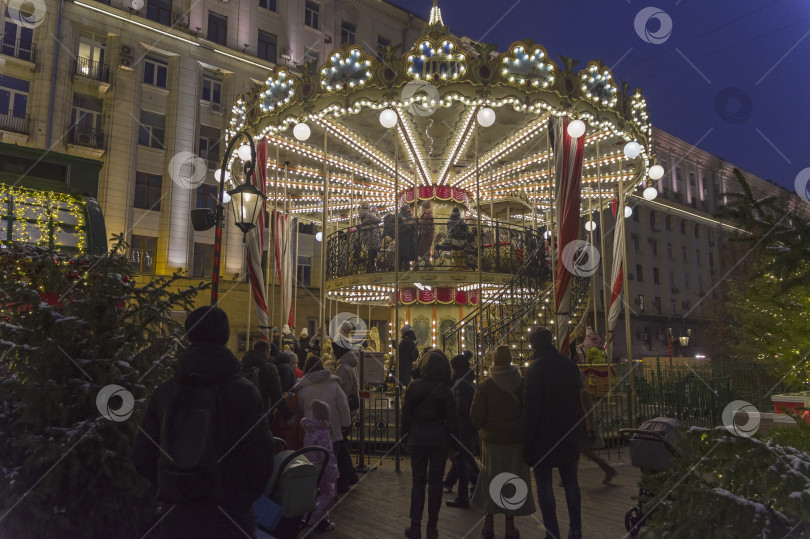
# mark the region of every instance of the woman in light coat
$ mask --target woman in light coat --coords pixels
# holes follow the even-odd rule
[[[341,379],[323,368],[320,357],[310,356],[305,364],[304,375],[294,386],[298,397],[299,414],[303,417],[313,418],[312,403],[316,400],[320,400],[328,404],[332,411],[331,417],[332,429],[332,439],[334,451],[338,451],[340,443],[343,439],[343,430],[349,428],[351,424],[351,417],[347,397],[341,387]]]

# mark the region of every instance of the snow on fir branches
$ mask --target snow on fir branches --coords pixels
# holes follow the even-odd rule
[[[708,430],[695,427],[687,432],[684,441],[686,457],[680,459],[672,470],[642,478],[641,487],[653,494],[640,500],[647,511],[657,507],[647,523],[653,536],[675,539],[699,537],[734,537],[739,539],[805,537],[810,533],[810,427],[802,422],[796,427],[784,427],[773,430],[766,439],[743,437],[733,434],[724,427]]]
[[[189,310],[198,291],[205,286],[180,288],[177,276],[155,278],[142,285],[135,284],[122,237],[117,237],[109,254],[100,257],[61,251],[55,252],[36,245],[4,244],[0,254],[0,440],[0,534],[18,539],[60,537],[140,537],[154,522],[147,483],[136,473],[131,462],[131,448],[149,394],[171,374],[173,359],[184,342],[182,325],[171,318],[171,310]],[[96,404],[100,390],[111,385],[119,385],[134,396],[134,411],[128,419],[116,422],[102,417]],[[123,401],[112,398],[110,407],[119,407]]]

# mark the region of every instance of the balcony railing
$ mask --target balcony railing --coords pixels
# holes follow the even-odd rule
[[[101,130],[91,129],[78,126],[72,126],[68,136],[68,142],[76,145],[99,149],[104,147],[104,135]]]
[[[77,75],[102,82],[109,82],[109,65],[82,57],[80,57],[74,62],[75,66],[74,72]]]
[[[0,45],[0,52],[4,55],[9,56],[34,63],[36,59],[36,44],[28,40],[22,40],[4,36]]]
[[[0,130],[10,131],[16,133],[29,134],[29,115],[26,114],[20,115],[11,111],[7,114],[0,114]]]
[[[481,245],[481,271],[509,274],[517,272],[524,264],[529,253],[535,253],[538,243],[543,244],[539,233],[530,228],[504,222],[482,222],[482,233],[479,241],[475,221],[453,221],[449,219],[434,218],[431,228],[414,220],[411,226],[400,227],[401,243],[399,253],[400,271],[426,272],[447,271],[477,271],[478,245]],[[394,271],[395,244],[393,228],[389,222],[388,226],[361,226],[332,233],[327,240],[327,279],[332,279],[363,274]],[[540,272],[547,270],[545,255],[534,264]]]

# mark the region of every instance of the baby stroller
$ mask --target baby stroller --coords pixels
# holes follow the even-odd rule
[[[301,527],[302,519],[312,513],[317,506],[318,486],[329,460],[329,452],[320,446],[308,446],[294,451],[286,450],[286,444],[281,438],[274,438],[276,444],[285,448],[274,456],[275,462],[273,474],[269,481],[264,495],[254,503],[254,512],[258,528],[273,535],[279,539],[296,538]],[[305,453],[322,452],[325,456],[320,470],[306,458]]]
[[[646,421],[637,429],[619,429],[619,434],[629,439],[629,451],[632,465],[639,468],[643,475],[654,474],[669,470],[674,466],[675,459],[683,455],[677,447],[681,441],[682,435],[678,429],[683,425],[677,420],[672,418],[660,417]],[[644,500],[648,500],[655,497],[654,493],[640,487],[638,505],[628,510],[625,515],[625,527],[630,536],[636,536],[640,531],[654,511],[644,512],[642,504]]]

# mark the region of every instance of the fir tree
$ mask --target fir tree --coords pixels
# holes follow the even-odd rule
[[[8,244],[0,253],[0,427],[0,534],[18,539],[60,537],[138,537],[154,524],[148,483],[134,471],[130,450],[145,410],[146,398],[170,375],[174,357],[184,343],[182,326],[171,318],[170,310],[188,310],[200,287],[178,288],[176,277],[158,277],[138,287],[130,275],[132,269],[124,254],[125,246],[119,236],[109,254],[99,257],[54,252],[32,245]],[[125,389],[110,399],[107,409],[122,415],[111,420],[102,416],[96,403],[100,391],[111,384]],[[127,418],[127,391],[134,397],[132,415]]]
[[[641,487],[653,494],[640,497],[645,513],[655,508],[647,522],[654,536],[672,538],[777,538],[781,539],[807,537],[810,531],[810,427],[802,423],[796,428],[774,429],[770,438],[766,440],[739,436],[722,427],[709,430],[694,428],[687,432],[684,441],[685,455],[671,471],[642,477]]]

